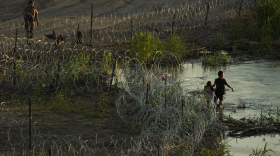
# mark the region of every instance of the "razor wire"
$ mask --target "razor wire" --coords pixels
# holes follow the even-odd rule
[[[217,119],[215,104],[211,103],[207,109],[206,100],[203,92],[199,91],[195,93],[191,92],[196,88],[182,88],[176,78],[175,74],[171,72],[162,73],[162,70],[167,71],[166,67],[161,67],[155,64],[148,68],[137,62],[137,60],[129,60],[126,66],[119,71],[121,74],[118,81],[121,89],[116,107],[119,115],[126,123],[131,122],[134,129],[140,129],[141,133],[134,137],[115,140],[109,136],[105,138],[98,138],[90,140],[76,136],[66,135],[53,135],[44,133],[39,124],[32,123],[33,130],[31,151],[27,148],[29,139],[27,135],[28,127],[28,121],[12,118],[2,118],[0,123],[2,150],[14,153],[14,155],[30,155],[30,152],[44,155],[48,155],[48,150],[52,151],[54,155],[137,155],[193,155],[202,143],[213,149],[217,146],[212,143],[211,137],[218,138],[224,132],[225,128]],[[9,106],[12,107],[12,103],[2,103],[2,112],[9,112]],[[191,83],[186,81],[185,83]]]
[[[112,72],[112,62],[102,62],[104,51],[97,50],[86,44],[92,34],[93,44],[120,44],[130,40],[131,36],[131,22],[133,18],[133,30],[146,30],[163,37],[170,33],[173,18],[176,12],[174,30],[180,32],[181,30],[190,31],[194,28],[204,25],[206,12],[206,0],[192,3],[179,2],[172,6],[166,5],[129,14],[105,9],[105,13],[96,15],[93,24],[94,29],[91,34],[90,26],[90,14],[88,10],[70,14],[64,14],[65,18],[51,17],[41,19],[41,25],[35,30],[37,34],[35,44],[29,45],[24,37],[25,33],[19,17],[15,21],[7,20],[0,25],[0,35],[1,59],[1,70],[3,74],[1,81],[1,88],[17,88],[19,92],[28,91],[38,85],[48,90],[67,86],[75,91],[102,92],[108,88],[108,82]],[[118,71],[116,76],[122,90],[118,98],[117,111],[120,117],[127,123],[132,122],[135,129],[139,128],[141,132],[138,136],[121,140],[114,140],[110,137],[106,138],[96,138],[96,140],[84,140],[76,136],[64,136],[39,133],[41,127],[33,123],[32,126],[35,132],[39,131],[32,136],[32,154],[37,152],[47,156],[49,148],[55,155],[139,155],[183,155],[193,155],[201,144],[206,144],[210,147],[214,146],[208,137],[219,137],[218,134],[209,132],[210,129],[220,132],[224,132],[224,127],[217,119],[215,105],[211,102],[210,109],[206,109],[206,100],[202,92],[193,93],[194,88],[181,88],[171,69],[166,69],[165,81],[162,80],[161,71],[165,70],[160,61],[171,56],[159,52],[151,68],[147,68],[136,59],[126,60],[128,65],[120,68],[122,61],[117,53],[112,54],[118,63]],[[15,155],[31,155],[28,146],[28,139],[26,135],[28,120],[2,118],[0,123],[2,150],[11,152]],[[240,1],[233,1],[218,0],[208,1],[210,7],[207,24],[212,25],[236,13]],[[68,38],[57,47],[51,41],[39,36],[54,30]],[[83,34],[84,44],[80,45],[75,43],[78,25]],[[243,12],[252,9],[255,1],[251,0],[244,0]],[[17,27],[19,33],[15,47],[15,31]],[[170,61],[176,64],[177,59]],[[6,108],[2,104],[2,111]],[[192,83],[188,81],[183,83]]]
[[[195,28],[202,26],[207,22],[208,25],[213,25],[237,13],[240,7],[241,0],[224,1],[226,0],[214,0],[210,1],[205,1],[185,2],[175,1],[174,4],[166,4],[157,8],[152,8],[146,7],[146,10],[130,13],[132,12],[125,12],[126,8],[122,11],[112,10],[109,8],[102,8],[102,10],[97,8],[97,12],[103,12],[100,14],[95,14],[93,21],[93,30],[90,29],[91,15],[89,10],[67,13],[58,17],[42,17],[40,26],[35,29],[35,39],[45,41],[44,34],[52,33],[53,30],[62,35],[68,37],[68,42],[73,42],[78,29],[82,32],[85,43],[83,44],[90,44],[87,42],[90,38],[93,43],[104,43],[111,44],[116,42],[119,44],[128,41],[135,30],[145,30],[164,37],[168,34],[165,33],[170,33],[172,24],[174,21],[174,32],[178,31],[180,33],[183,31],[189,31]],[[1,23],[0,28],[0,33],[11,38],[15,38],[15,29],[17,28],[19,33],[17,37],[25,37],[24,25],[20,22],[23,18],[19,17],[18,18]],[[255,0],[244,0],[242,4],[242,12],[246,12],[253,9],[256,2]],[[207,4],[209,5],[208,21],[204,21],[207,13]],[[138,5],[143,5],[147,3],[141,4],[140,1]],[[176,18],[174,20],[174,14]]]

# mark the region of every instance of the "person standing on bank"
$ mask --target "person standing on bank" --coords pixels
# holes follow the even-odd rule
[[[32,0],[29,1],[29,6],[28,6],[24,9],[23,14],[25,25],[25,29],[27,38],[29,43],[31,42],[29,42],[32,38],[33,40],[33,33],[35,25],[35,21],[37,21],[37,26],[39,26],[39,21],[37,8],[36,10],[34,6],[34,1]]]
[[[229,85],[228,84],[225,78],[224,77],[224,73],[223,71],[219,71],[218,74],[219,77],[216,79],[215,80],[214,85],[212,87],[216,86],[215,96],[214,101],[217,106],[218,107],[222,108],[224,98],[225,90],[225,85],[226,85],[230,88],[231,88],[234,93],[234,89]],[[218,104],[217,105],[217,100],[219,99],[219,104]]]

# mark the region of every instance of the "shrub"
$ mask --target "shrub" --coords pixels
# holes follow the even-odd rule
[[[130,45],[130,50],[134,53],[130,56],[134,56],[132,55],[136,54],[137,59],[142,60],[145,62],[151,62],[154,55],[156,51],[161,51],[163,50],[161,42],[159,39],[159,38],[152,36],[152,33],[143,32],[137,31],[135,31],[135,38],[132,39]]]
[[[177,59],[181,60],[183,56],[183,52],[185,48],[185,46],[182,39],[182,36],[177,35],[173,33],[172,33],[166,41],[162,41],[157,37],[153,36],[152,33],[136,31],[135,34],[135,38],[132,39],[130,44],[130,48],[131,53],[127,53],[129,57],[136,57],[137,59],[146,63],[153,62],[154,60],[155,54],[159,51],[160,53],[164,55],[169,53],[167,52],[171,52],[174,56],[175,55]]]
[[[222,48],[222,47],[225,43],[226,41],[222,33],[221,35],[221,32],[217,32],[215,36],[210,40],[209,45],[210,47],[221,48]]]
[[[245,31],[245,25],[243,24],[236,23],[232,23],[231,26],[231,39],[234,40],[242,38],[246,35],[244,33]]]
[[[261,30],[263,37],[267,35],[275,39],[278,39],[280,35],[280,9],[279,11],[280,4],[280,0],[269,0],[265,1],[260,1],[257,3],[255,11],[253,13],[253,19],[255,20],[257,25]]]
[[[214,53],[214,55],[210,56],[205,54],[207,53],[205,52],[204,51],[203,56],[202,65],[205,66],[211,66],[222,65],[226,65],[230,63],[231,63],[231,59],[229,55],[228,57],[225,53],[222,52],[220,53]]]
[[[237,39],[243,37],[247,37],[255,41],[264,42],[269,42],[273,40],[274,39],[279,39],[280,35],[280,9],[279,11],[280,4],[280,0],[268,0],[266,1],[259,1],[255,6],[255,10],[251,13],[248,14],[249,19],[249,23],[245,25],[246,24],[236,24],[238,23],[231,24],[231,38],[233,39]]]

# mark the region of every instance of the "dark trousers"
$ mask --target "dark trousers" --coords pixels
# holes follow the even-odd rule
[[[33,37],[33,33],[35,25],[35,22],[32,20],[26,20],[25,23],[25,27],[26,35],[27,39],[32,39]]]

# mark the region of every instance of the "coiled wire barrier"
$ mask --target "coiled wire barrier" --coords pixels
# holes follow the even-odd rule
[[[96,137],[96,140],[84,140],[76,136],[68,136],[41,134],[40,129],[36,124],[32,123],[34,134],[32,137],[32,148],[28,151],[27,120],[10,119],[2,118],[1,126],[2,136],[1,134],[2,150],[13,152],[14,155],[19,155],[18,151],[22,151],[24,155],[29,155],[29,152],[47,155],[49,149],[56,155],[124,155],[128,154],[137,155],[154,155],[158,154],[163,155],[193,155],[195,151],[202,143],[210,146],[218,146],[212,144],[213,140],[206,140],[212,137],[218,139],[225,129],[217,119],[215,104],[211,103],[207,108],[206,99],[203,92],[192,93],[194,88],[181,88],[181,83],[190,83],[189,81],[179,83],[176,79],[175,67],[166,69],[160,65],[160,60],[147,68],[139,61],[135,59],[125,60],[122,66],[120,64],[116,76],[118,80],[118,86],[121,89],[116,107],[119,115],[125,122],[131,122],[135,129],[142,130],[138,136],[131,138],[124,138],[124,140],[114,140],[110,137],[106,138],[100,138]],[[78,92],[82,86],[90,91],[91,86],[89,82],[97,76],[88,77],[92,72],[84,73],[88,78],[81,78],[81,73],[84,67],[82,65],[86,66],[85,71],[88,70],[87,64],[83,64],[80,59],[73,56],[70,60],[78,60],[75,63],[61,64],[61,70],[56,70],[58,62],[51,63],[43,65],[28,65],[21,63],[21,72],[16,72],[17,80],[14,87],[24,91],[34,87],[34,85],[51,85],[56,78],[56,73],[52,73],[50,69],[54,69],[59,72],[58,86],[62,87],[67,86],[68,81],[74,83],[74,90]],[[75,85],[75,74],[80,78],[84,80],[84,84]],[[4,110],[9,103],[2,103],[2,110]],[[91,88],[98,88],[98,81]],[[79,69],[78,71],[72,70],[64,71],[63,69]],[[160,70],[173,71],[164,73]],[[31,72],[29,71],[36,71],[36,76]],[[4,84],[9,82],[6,78]],[[105,66],[102,62],[99,66]],[[72,73],[74,78],[70,80]],[[83,65],[74,64],[78,62]],[[71,68],[73,64],[77,66]],[[113,69],[108,69],[110,73]],[[84,56],[80,53],[79,57]],[[105,68],[100,67],[103,71]],[[100,81],[101,88],[103,86]],[[90,60],[85,57],[85,60]]]
[[[224,0],[212,0],[186,1],[177,0],[172,2],[168,1],[164,2],[152,1],[137,1],[137,3],[130,7],[122,9],[116,10],[113,8],[94,8],[94,15],[92,21],[90,7],[86,10],[81,10],[78,12],[65,12],[62,16],[56,17],[40,17],[40,26],[35,29],[35,39],[45,41],[44,34],[48,34],[55,30],[58,35],[68,36],[68,41],[74,42],[76,40],[72,37],[77,34],[77,30],[82,31],[85,44],[89,44],[89,39],[95,44],[101,43],[114,44],[120,44],[129,40],[136,30],[146,30],[163,37],[166,37],[166,33],[170,32],[173,26],[173,31],[181,33],[190,31],[195,28],[205,25],[205,22],[212,26],[233,15],[237,15],[240,9],[242,14],[253,9],[257,1],[255,0],[232,0],[228,1]],[[8,19],[3,19],[0,21],[5,21],[0,24],[0,33],[10,38],[15,38],[16,29],[18,29],[18,37],[25,37],[25,33],[21,12],[19,12],[14,18]],[[136,8],[143,8],[141,11]],[[93,26],[91,27],[91,20]]]
[[[212,138],[219,138],[225,128],[217,119],[215,104],[206,105],[206,99],[203,92],[192,93],[193,88],[182,88],[176,78],[175,73],[161,73],[162,68],[156,65],[148,68],[139,64],[134,60],[130,60],[126,66],[118,71],[118,82],[121,89],[116,107],[119,115],[125,122],[131,122],[135,129],[142,130],[138,136],[121,140],[114,140],[108,136],[108,138],[98,138],[96,135],[96,140],[83,140],[81,137],[73,136],[53,135],[40,133],[40,128],[33,123],[32,148],[28,150],[28,140],[27,129],[28,121],[9,118],[2,118],[1,123],[1,133],[2,150],[13,152],[13,155],[29,155],[30,151],[44,155],[48,155],[48,149],[50,149],[54,155],[127,155],[183,155],[193,155],[194,153],[201,144],[205,144],[209,147],[215,149]],[[5,106],[10,103],[2,103],[2,111],[5,110]],[[187,81],[181,83],[188,83]]]
[[[88,91],[92,93],[107,91],[110,78],[111,79],[114,59],[117,63],[117,71],[115,76],[118,80],[118,87],[122,89],[119,94],[117,105],[117,112],[124,121],[131,122],[135,129],[140,129],[141,133],[137,137],[114,140],[110,136],[93,140],[88,140],[75,136],[65,136],[40,133],[40,128],[32,123],[33,130],[31,150],[28,149],[27,120],[20,120],[12,118],[2,118],[0,123],[1,135],[1,146],[0,151],[10,152],[14,155],[30,155],[30,151],[34,154],[48,155],[49,148],[53,155],[155,155],[193,155],[201,144],[205,144],[209,147],[215,149],[212,138],[218,138],[225,128],[218,120],[213,102],[207,108],[205,95],[200,92],[191,92],[194,88],[182,88],[175,75],[174,70],[179,61],[170,53],[158,52],[153,63],[146,67],[139,61],[135,59],[121,59],[120,54],[115,52],[97,50],[86,44],[92,35],[93,43],[121,44],[129,40],[135,30],[146,30],[163,37],[169,34],[175,12],[176,15],[174,30],[179,31],[184,30],[189,31],[193,28],[203,25],[205,21],[206,9],[205,1],[199,1],[194,3],[181,3],[172,7],[168,5],[132,14],[115,14],[102,14],[94,18],[94,32],[90,33],[88,26],[90,21],[89,12],[82,12],[82,18],[76,19],[77,12],[73,17],[67,13],[64,19],[55,21],[51,27],[48,23],[52,18],[41,20],[42,25],[36,29],[38,33],[34,44],[28,46],[23,28],[20,23],[20,18],[14,21],[2,22],[0,31],[1,65],[0,69],[3,74],[0,81],[2,89],[15,89],[19,92],[27,92],[37,86],[42,86],[47,90],[54,89],[58,87],[78,92]],[[218,0],[209,2],[210,9],[207,22],[210,25],[235,13],[238,8],[239,1],[231,1]],[[53,29],[67,36],[66,40],[57,47],[51,42],[45,40],[39,35],[50,31]],[[86,42],[81,45],[74,43],[76,40],[77,24],[83,32],[83,38]],[[253,9],[254,0],[244,0],[242,12]],[[168,68],[162,67],[162,60],[170,59],[174,66]],[[1,105],[3,112],[9,103],[4,101]],[[18,29],[18,35],[15,40],[15,29]],[[180,83],[191,83],[187,80]],[[131,24],[133,18],[133,29]]]

